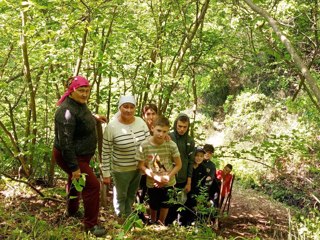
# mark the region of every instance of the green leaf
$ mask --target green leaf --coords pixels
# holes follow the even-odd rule
[[[143,228],[144,225],[142,220],[141,219],[137,219],[139,220],[135,221],[135,226],[139,228]]]
[[[79,178],[79,185],[81,186],[85,186],[85,178],[84,180],[81,176],[81,178]]]
[[[78,184],[76,184],[74,185],[77,191],[80,192],[83,190],[83,187]]]

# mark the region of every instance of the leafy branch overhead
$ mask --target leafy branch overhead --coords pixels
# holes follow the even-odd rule
[[[160,113],[170,118],[172,124],[179,112],[187,112],[192,120],[190,133],[199,145],[212,141],[216,148],[215,159],[217,166],[232,162],[240,182],[247,186],[258,188],[278,200],[300,207],[312,208],[319,205],[319,192],[316,184],[319,180],[320,99],[319,82],[320,77],[319,1],[273,1],[269,0],[220,1],[200,0],[150,1],[62,0],[49,1],[35,0],[31,1],[0,1],[0,43],[0,94],[2,98],[0,105],[0,171],[4,177],[0,181],[8,185],[8,179],[29,187],[41,199],[49,199],[47,192],[34,184],[37,179],[44,179],[48,186],[55,186],[56,180],[65,176],[61,170],[56,168],[52,150],[54,143],[54,116],[57,101],[64,92],[68,77],[79,74],[89,78],[92,89],[88,106],[93,113],[105,114],[110,120],[118,110],[117,102],[121,94],[134,93],[137,101],[137,116],[141,116],[141,108],[148,102],[156,103]],[[124,226],[123,237],[141,223],[133,216]],[[74,187],[81,192],[86,183],[83,174],[79,180],[73,182]],[[6,232],[23,239],[18,227]],[[21,169],[26,179],[17,177]],[[31,223],[42,224],[34,218]],[[104,126],[98,126],[99,130],[100,135]],[[303,226],[309,225],[299,220]],[[312,219],[318,219],[316,214]]]

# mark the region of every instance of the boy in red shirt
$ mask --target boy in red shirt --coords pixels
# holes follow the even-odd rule
[[[231,164],[227,164],[224,168],[223,170],[218,170],[216,173],[216,177],[220,182],[220,195],[221,193],[219,204],[219,208],[221,207],[223,202],[225,198],[230,192],[231,182],[233,177],[230,173],[232,170],[232,166]]]

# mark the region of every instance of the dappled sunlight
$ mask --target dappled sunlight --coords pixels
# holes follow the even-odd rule
[[[206,143],[211,144],[215,147],[218,147],[223,145],[224,144],[224,140],[225,134],[223,131],[219,132],[220,131],[216,131],[212,133],[206,141]]]
[[[228,239],[231,237],[245,237],[250,239],[256,236],[262,239],[285,239],[287,232],[287,209],[281,204],[271,200],[266,196],[249,189],[243,189],[236,184],[234,188],[229,214],[222,217],[219,222],[220,226],[218,230],[214,230],[214,226],[207,225],[207,232],[203,232],[203,229],[197,228],[195,226],[187,228],[174,225],[169,227],[156,225],[145,225],[141,228],[135,227],[129,231],[124,239],[137,239],[141,240],[158,239],[188,239],[187,236],[196,236],[202,239],[208,239],[208,236],[221,236]],[[37,219],[44,222],[53,229],[61,226],[67,229],[72,229],[77,236],[84,236],[81,230],[82,224],[77,218],[65,218],[65,204],[60,202],[51,201],[47,201],[43,199],[28,188],[21,185],[21,189],[15,191],[18,193],[15,198],[11,198],[12,190],[6,192],[8,197],[7,199],[3,193],[7,188],[1,191],[0,198],[2,206],[5,206],[7,211],[11,213],[15,221],[23,222],[20,215],[27,216],[31,219]],[[119,224],[110,201],[106,208],[101,207],[100,212],[100,223],[107,229],[108,233],[104,239],[113,239],[123,231],[123,226]],[[42,188],[41,191],[49,195],[55,196],[63,202],[65,191],[64,181],[59,181],[57,186],[52,189],[48,189]],[[0,221],[0,225],[5,224]],[[210,237],[211,240],[216,238]]]
[[[0,191],[0,194],[4,196],[6,199],[10,199],[15,198],[19,196],[24,196],[25,198],[29,198],[33,195],[32,191],[28,188],[27,189],[26,184],[12,181],[11,180],[6,178],[2,178],[6,183],[5,187],[4,189]]]
[[[233,196],[230,209],[230,216],[222,219],[221,222],[221,230],[218,232],[225,236],[240,236],[250,238],[256,236],[262,239],[286,239],[288,227],[287,216],[287,211],[284,206],[268,198],[269,197],[249,189],[245,190],[238,186],[234,190]]]

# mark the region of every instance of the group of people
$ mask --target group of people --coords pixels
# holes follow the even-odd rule
[[[173,131],[169,132],[171,126],[168,118],[158,115],[157,105],[148,104],[142,108],[142,118],[135,116],[136,102],[134,96],[128,95],[119,97],[118,111],[106,126],[103,134],[101,170],[104,184],[113,184],[113,205],[116,214],[120,220],[126,218],[132,211],[132,207],[138,193],[139,203],[144,202],[147,194],[150,211],[149,224],[157,224],[168,225],[177,220],[184,225],[189,225],[194,217],[193,212],[188,211],[178,214],[179,204],[169,204],[171,190],[177,190],[187,194],[186,209],[194,209],[197,203],[195,199],[200,192],[200,187],[208,188],[208,201],[215,202],[220,192],[225,195],[231,190],[219,191],[219,177],[226,184],[232,169],[230,164],[226,166],[224,170],[216,172],[215,166],[211,159],[214,149],[212,145],[207,144],[202,148],[195,148],[195,141],[189,134],[190,118],[184,113],[179,114],[174,122]],[[80,178],[81,174],[86,173],[86,182],[82,192],[84,207],[84,230],[96,236],[103,236],[107,231],[98,224],[100,184],[89,165],[90,160],[95,153],[97,138],[95,127],[97,122],[108,122],[105,116],[91,114],[87,106],[87,102],[90,94],[90,85],[87,79],[81,76],[77,76],[70,79],[67,90],[58,102],[58,108],[55,115],[55,129],[54,156],[58,165],[68,174],[68,193],[67,216],[76,216],[78,212],[80,195],[72,184],[72,180]]]

